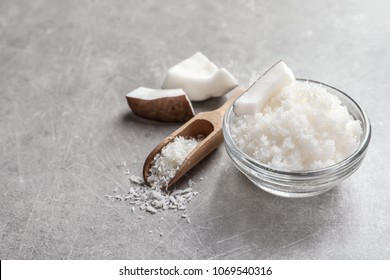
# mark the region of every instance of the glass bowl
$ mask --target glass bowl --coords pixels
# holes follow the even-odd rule
[[[371,138],[371,127],[367,115],[361,106],[349,96],[341,91],[331,86],[316,81],[304,79],[298,79],[296,80],[317,84],[325,88],[331,93],[337,96],[347,108],[350,114],[356,119],[361,121],[363,131],[361,136],[360,143],[358,147],[353,154],[341,161],[333,165],[324,168],[304,171],[291,171],[277,170],[259,162],[243,152],[235,143],[230,132],[230,128],[234,115],[232,106],[227,110],[224,116],[223,125],[224,144],[227,152],[236,167],[258,187],[272,194],[284,197],[307,197],[317,195],[327,191],[336,186],[352,174],[360,166],[365,155]]]

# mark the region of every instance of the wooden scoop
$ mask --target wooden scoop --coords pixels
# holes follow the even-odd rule
[[[196,137],[200,134],[206,136],[186,158],[174,176],[166,187],[167,190],[170,187],[179,179],[215,149],[223,142],[222,123],[225,112],[245,90],[243,87],[238,87],[232,90],[232,95],[223,106],[213,111],[206,112],[202,112],[196,115],[182,126],[159,143],[151,152],[146,159],[143,168],[143,175],[145,183],[150,186],[147,180],[150,174],[151,163],[156,155],[161,152],[161,149],[174,139],[176,136],[189,137]]]

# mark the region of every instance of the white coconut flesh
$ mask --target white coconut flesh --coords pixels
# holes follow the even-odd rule
[[[287,66],[283,61],[279,61],[260,77],[252,85],[244,94],[237,99],[233,106],[234,113],[238,116],[246,114],[254,115],[255,114],[263,109],[269,99],[276,94],[281,92],[283,88],[289,85],[295,81],[295,78],[293,73]]]
[[[162,89],[169,89],[180,88],[185,91],[191,101],[201,101],[209,98],[222,96],[237,86],[238,84],[237,80],[224,68],[219,68],[200,52],[197,52],[192,56],[169,69],[166,77],[163,83]]]

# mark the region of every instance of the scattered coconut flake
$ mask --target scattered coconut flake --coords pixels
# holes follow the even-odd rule
[[[129,178],[129,180],[133,182],[134,183],[139,184],[143,184],[144,182],[143,178],[139,176],[133,175],[132,174]]]
[[[147,207],[146,205],[146,211],[147,211],[153,214],[157,213],[157,210],[152,206],[148,205]]]
[[[179,205],[183,203],[185,199],[183,196],[177,196],[176,199],[179,204]]]
[[[139,176],[135,175],[128,175],[128,179],[132,183],[126,195],[116,194],[116,193],[121,191],[121,188],[117,187],[113,190],[114,195],[105,195],[107,199],[111,200],[122,201],[129,204],[131,213],[135,213],[136,207],[141,211],[145,211],[151,215],[155,215],[160,212],[165,211],[171,211],[180,213],[181,217],[186,219],[188,223],[189,221],[186,211],[187,208],[185,204],[190,202],[193,197],[199,193],[195,191],[190,187],[183,189],[174,189],[170,191],[164,190],[158,186],[151,187],[145,184],[143,179]],[[139,221],[145,218],[141,215],[134,215]],[[159,222],[165,219],[162,216],[158,221]],[[160,236],[163,236],[163,233],[159,231]],[[151,229],[149,233],[153,232]]]
[[[191,179],[189,179],[188,182],[188,186],[190,187],[194,186],[195,182]]]
[[[178,204],[176,200],[172,194],[170,197],[169,195],[169,198],[170,202],[174,204],[175,205],[177,205]]]
[[[172,192],[172,194],[173,196],[190,192],[193,192],[193,189],[191,188],[187,188],[183,190],[176,190]]]
[[[121,200],[119,201],[123,200],[123,197],[119,195],[106,195],[108,194],[104,195],[109,199],[110,199]]]
[[[144,183],[144,179],[141,176],[131,175],[129,178],[130,181],[137,184],[141,185]]]
[[[177,209],[180,210],[185,210],[186,208],[186,206],[182,204],[179,204]]]
[[[151,193],[151,197],[154,198],[155,198],[160,201],[164,199],[163,195],[162,195],[156,191],[152,191]]]
[[[192,197],[199,193],[190,188],[180,190],[166,191],[157,186],[153,187],[149,187],[144,183],[140,184],[138,180],[133,179],[140,176],[131,175],[129,179],[134,184],[129,189],[128,193],[123,196],[119,194],[113,195],[106,195],[107,199],[114,200],[123,201],[131,205],[130,211],[134,214],[136,207],[143,211],[153,214],[167,210],[185,212],[187,208],[185,204],[191,201]],[[138,216],[138,219],[142,219],[142,216]],[[160,221],[164,219],[161,217]]]
[[[163,201],[155,201],[152,203],[154,207],[158,209],[162,208],[164,204]]]

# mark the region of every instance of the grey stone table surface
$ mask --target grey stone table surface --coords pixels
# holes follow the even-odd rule
[[[0,212],[0,259],[390,259],[389,127],[390,79],[390,1],[308,1],[164,1],[40,0],[32,1],[0,0]],[[132,174],[140,175],[143,162],[151,148],[180,125],[160,123],[138,119],[129,109],[123,95],[139,86],[159,88],[169,67],[190,56],[199,50],[218,65],[227,68],[244,87],[277,61],[283,59],[298,77],[309,78],[332,85],[348,93],[364,107],[372,121],[373,135],[367,156],[360,169],[337,188],[316,197],[301,199],[288,199],[276,197],[255,187],[232,164],[222,146],[186,176],[177,187],[184,188],[189,178],[195,181],[194,189],[201,193],[187,205],[190,223],[171,210],[150,216],[138,210],[132,213],[127,203],[107,200],[105,194],[126,193],[130,186],[126,169]],[[218,107],[223,97],[194,104],[197,112]]]

